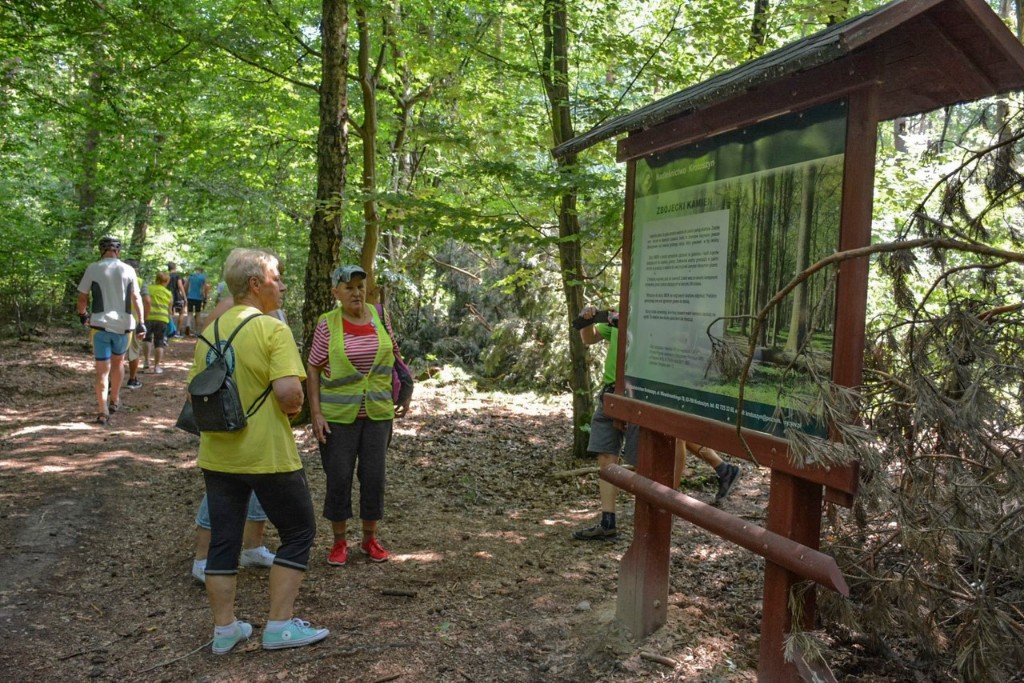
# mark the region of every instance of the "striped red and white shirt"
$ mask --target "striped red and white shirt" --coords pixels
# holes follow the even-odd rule
[[[375,359],[379,344],[374,322],[360,325],[343,320],[344,347],[346,355],[356,370],[364,375],[368,375]],[[325,318],[319,322],[315,330],[308,358],[309,363],[323,369],[322,373],[325,378],[331,378],[329,354],[331,332]],[[357,419],[367,418],[364,401],[361,405]],[[388,334],[393,338],[387,325]]]

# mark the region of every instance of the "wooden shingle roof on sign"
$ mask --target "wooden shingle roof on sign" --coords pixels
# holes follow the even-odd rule
[[[718,118],[732,110],[741,121],[743,108],[768,95],[777,102],[791,84],[806,89],[816,84],[825,93],[871,83],[879,88],[878,120],[888,120],[1024,88],[1024,47],[984,0],[896,0],[732,69],[637,110],[601,124],[553,149],[555,158],[575,154],[603,140],[625,133],[641,131],[714,108]],[[630,157],[620,149],[620,159]]]

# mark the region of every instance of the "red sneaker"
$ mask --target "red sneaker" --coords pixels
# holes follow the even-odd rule
[[[347,541],[342,539],[335,542],[330,553],[327,561],[329,565],[338,566],[342,566],[346,564],[348,551],[347,550]]]
[[[376,537],[369,538],[369,540],[362,542],[360,547],[363,553],[367,554],[371,561],[378,562],[382,562],[387,560],[389,555],[379,543]]]

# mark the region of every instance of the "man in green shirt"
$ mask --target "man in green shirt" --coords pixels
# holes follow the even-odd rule
[[[596,454],[598,468],[618,462],[620,451],[629,464],[636,465],[638,434],[636,425],[627,425],[625,432],[619,430],[612,419],[603,413],[603,394],[614,390],[616,375],[618,334],[617,324],[617,314],[613,312],[609,316],[610,323],[600,323],[588,325],[580,330],[582,342],[588,346],[604,341],[610,342],[605,362],[601,390],[598,396],[596,409],[592,417],[588,452]],[[599,524],[573,532],[573,538],[580,540],[613,540],[617,537],[616,518],[616,501],[618,490],[614,485],[603,479],[598,479],[601,508],[601,518]],[[588,305],[580,313],[583,320],[592,320],[598,311],[594,306]]]
[[[597,323],[583,327],[580,331],[582,341],[587,346],[607,340],[610,345],[605,359],[601,390],[592,419],[588,451],[596,455],[598,467],[618,462],[620,451],[628,464],[636,466],[638,431],[636,425],[628,424],[624,432],[618,429],[613,420],[603,413],[603,394],[615,389],[618,337],[617,312],[609,312],[609,323]],[[720,484],[713,504],[717,505],[728,496],[742,471],[738,466],[723,462],[714,449],[689,442],[677,441],[676,447],[675,484],[676,486],[685,467],[685,454],[688,449],[714,469]],[[613,540],[617,537],[616,516],[617,488],[605,479],[598,479],[601,508],[601,518],[599,524],[573,532],[573,538],[580,540]],[[584,320],[593,320],[598,310],[588,304],[580,314]]]

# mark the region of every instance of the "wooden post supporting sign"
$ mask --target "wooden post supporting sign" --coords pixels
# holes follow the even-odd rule
[[[623,557],[620,565],[617,610],[618,620],[636,636],[654,632],[666,622],[669,575],[669,539],[671,534],[672,514],[648,500],[637,498],[635,508],[634,541]],[[639,436],[637,470],[644,472],[654,481],[668,485],[672,478],[674,463],[674,439],[647,429],[641,429]]]

